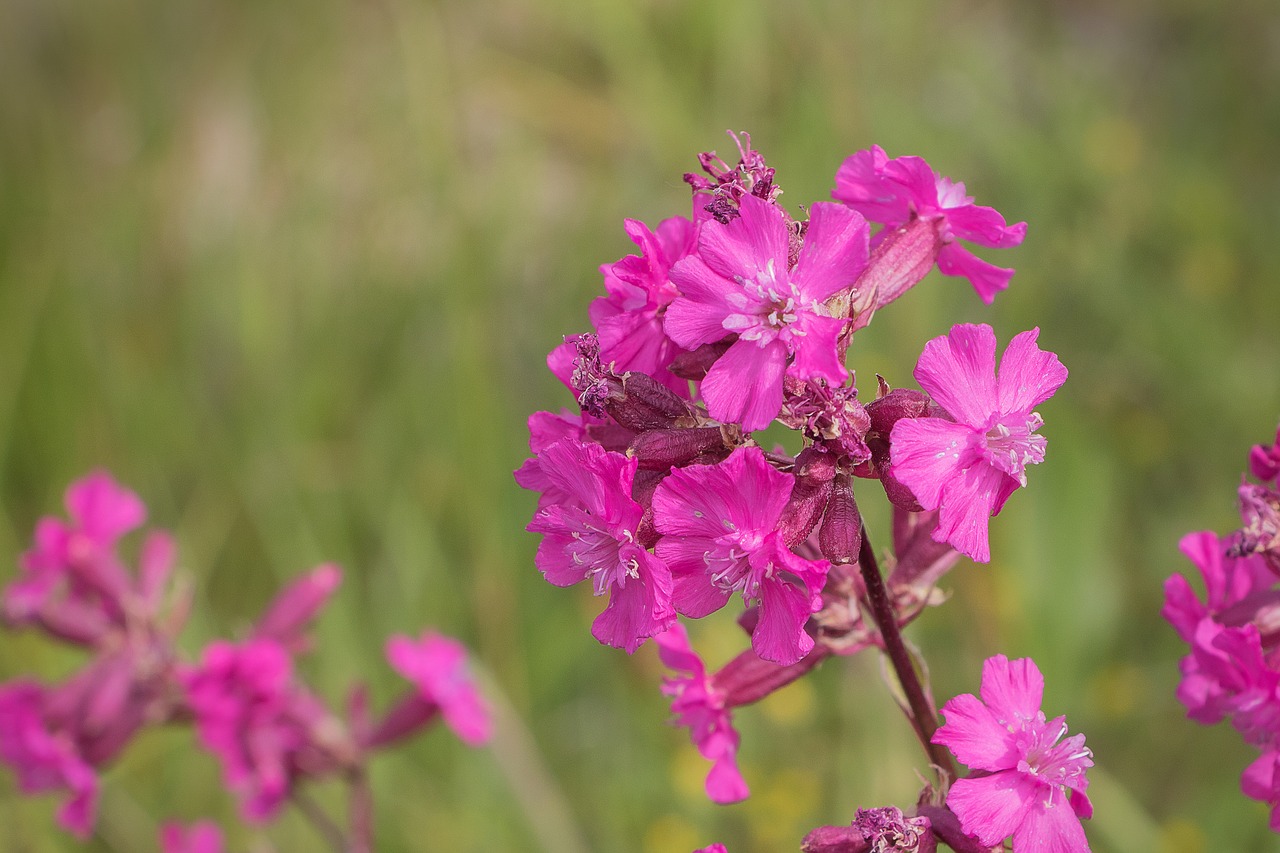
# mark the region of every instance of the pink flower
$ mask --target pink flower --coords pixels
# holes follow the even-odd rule
[[[975,205],[965,193],[965,185],[937,175],[923,159],[911,155],[890,160],[878,145],[847,158],[837,172],[833,197],[858,211],[870,221],[882,223],[885,227],[876,237],[877,244],[901,226],[919,220],[931,224],[936,234],[934,251],[940,271],[946,275],[967,277],[984,302],[991,303],[996,293],[1006,288],[1014,270],[997,267],[978,258],[955,242],[957,237],[987,247],[1004,248],[1019,245],[1025,237],[1026,223],[1007,225],[1002,215],[992,208]]]
[[[788,549],[779,528],[795,479],[771,467],[758,447],[745,445],[718,464],[676,469],[660,483],[653,497],[654,523],[663,536],[656,545],[657,554],[666,561],[675,580],[673,599],[677,612],[698,619],[724,606],[733,592],[741,592],[745,603],[760,601],[759,619],[752,635],[752,647],[762,659],[786,666],[802,659],[815,644],[803,627],[811,614],[821,607],[821,592],[830,563],[803,559]]]
[[[736,333],[737,339],[709,370],[700,387],[711,416],[752,430],[766,428],[782,407],[784,374],[799,379],[823,378],[838,387],[849,377],[837,351],[837,341],[846,320],[831,316],[823,301],[853,284],[867,263],[868,229],[863,217],[837,204],[814,203],[804,244],[794,268],[790,264],[786,216],[778,207],[751,194],[740,199],[740,215],[725,224],[709,220],[700,227],[697,254],[674,264],[669,275],[682,294],[669,305],[664,323],[667,334],[679,345],[690,350]]]
[[[1038,328],[1015,336],[1003,355],[997,377],[995,362],[996,337],[990,326],[962,324],[926,344],[914,374],[923,389],[954,418],[954,422],[941,418],[902,418],[893,425],[891,436],[891,475],[908,487],[925,510],[939,509],[939,524],[933,539],[946,542],[979,562],[989,561],[988,518],[998,513],[1011,493],[1026,483],[1025,466],[1043,461],[1046,442],[1036,431],[1044,421],[1031,409],[1053,395],[1068,373],[1053,353],[1040,350],[1035,344]]]
[[[438,708],[445,721],[464,742],[474,747],[487,743],[492,734],[492,719],[487,705],[476,688],[467,666],[467,653],[460,642],[427,630],[417,641],[403,635],[392,636],[386,643],[386,655],[393,668],[417,687],[417,696],[426,704],[428,711]]]
[[[682,674],[664,678],[662,692],[672,698],[672,709],[677,725],[689,728],[691,739],[701,755],[713,763],[705,784],[706,793],[712,801],[723,804],[741,801],[750,794],[736,763],[736,752],[741,738],[733,728],[731,713],[726,707],[724,694],[715,687],[700,657],[691,649],[685,627],[676,621],[669,629],[655,637],[662,662],[670,669]]]
[[[307,649],[309,642],[305,632],[311,622],[318,614],[341,583],[342,575],[341,569],[335,564],[323,564],[295,579],[277,594],[255,626],[253,633],[254,638],[273,640],[294,653]]]
[[[323,766],[324,752],[313,748],[314,733],[331,719],[317,699],[294,681],[292,660],[284,647],[271,639],[254,639],[239,645],[221,641],[210,644],[204,651],[200,663],[181,675],[201,743],[221,760],[226,784],[241,800],[243,812],[248,820],[263,821],[272,818],[279,810],[300,771],[299,758],[305,751],[310,753],[312,768]]]
[[[220,828],[211,821],[199,821],[186,828],[175,822],[168,822],[161,826],[160,839],[162,853],[223,853],[223,837]]]
[[[628,256],[612,264],[601,267],[607,295],[594,300],[590,308],[590,318],[599,335],[602,360],[615,363],[617,372],[638,371],[649,375],[684,398],[689,396],[688,380],[675,376],[667,368],[682,349],[663,331],[662,316],[678,292],[670,277],[671,265],[693,252],[695,230],[691,221],[681,216],[662,221],[655,232],[638,220],[626,220],[626,233],[641,250],[639,256]]]
[[[71,485],[66,492],[66,505],[71,520],[69,524],[51,516],[40,519],[35,532],[35,547],[23,554],[20,565],[25,576],[5,589],[3,603],[6,619],[19,624],[35,620],[46,606],[67,602],[83,611],[98,611],[103,619],[123,621],[124,599],[132,584],[116,553],[117,542],[124,535],[140,526],[146,518],[145,507],[135,493],[119,485],[104,471],[96,471]]]
[[[59,809],[57,817],[60,824],[81,839],[87,839],[91,833],[95,819],[99,791],[97,775],[80,750],[78,734],[46,713],[52,693],[34,682],[22,680],[0,685],[0,759],[14,768],[18,775],[19,786],[23,793],[30,794],[59,790],[68,792],[69,798]]]
[[[1044,682],[1039,670],[1030,658],[1011,661],[1001,654],[984,662],[980,699],[968,693],[954,698],[941,708],[947,722],[934,733],[933,742],[947,746],[962,763],[983,774],[954,781],[945,802],[960,820],[964,831],[987,846],[995,846],[1012,835],[1014,853],[1086,853],[1089,848],[1079,819],[1091,817],[1092,808],[1085,793],[1087,786],[1086,770],[1093,764],[1091,751],[1085,747],[1083,734],[1062,739],[1067,730],[1063,717],[1047,720],[1041,709]]]
[[[671,605],[671,576],[666,564],[637,544],[637,535],[644,509],[630,496],[638,461],[569,438],[548,447],[538,455],[539,470],[564,497],[558,504],[542,506],[526,529],[545,535],[536,555],[536,565],[550,583],[565,587],[589,578],[596,595],[609,595],[609,603],[593,624],[592,634],[602,643],[634,652],[646,639],[669,627],[675,615]]]
[[[1269,826],[1272,831],[1280,834],[1280,751],[1273,747],[1264,751],[1260,757],[1250,764],[1242,774],[1241,785],[1243,793],[1251,798],[1265,803],[1271,807]]]

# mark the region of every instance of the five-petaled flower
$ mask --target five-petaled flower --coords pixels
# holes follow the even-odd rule
[[[979,562],[989,561],[988,519],[999,512],[1012,492],[1026,484],[1026,466],[1043,461],[1047,441],[1036,432],[1044,420],[1031,409],[1051,397],[1067,378],[1067,371],[1053,353],[1040,350],[1036,344],[1038,328],[1015,335],[1003,355],[997,376],[995,360],[996,337],[990,326],[962,324],[926,344],[914,374],[923,389],[953,418],[903,418],[894,424],[891,435],[892,476],[910,489],[925,510],[940,510],[939,525],[933,536]]]
[[[1064,717],[1047,720],[1041,708],[1044,684],[1042,674],[1031,659],[1009,660],[1001,654],[985,661],[979,698],[967,693],[953,698],[941,708],[947,722],[933,735],[933,742],[947,746],[962,763],[981,773],[954,781],[945,802],[960,819],[964,831],[986,846],[995,846],[1012,835],[1014,853],[1087,853],[1089,847],[1079,820],[1090,818],[1093,809],[1085,792],[1088,782],[1085,772],[1094,762],[1081,734],[1062,739],[1067,730]]]

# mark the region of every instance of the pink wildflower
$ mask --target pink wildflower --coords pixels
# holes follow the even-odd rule
[[[926,344],[914,374],[921,387],[954,418],[903,418],[894,423],[891,435],[891,474],[911,491],[925,510],[939,509],[939,525],[933,536],[981,563],[989,560],[988,519],[999,512],[1011,493],[1026,483],[1026,465],[1042,462],[1047,441],[1036,432],[1044,420],[1031,409],[1053,395],[1068,373],[1054,354],[1040,350],[1035,344],[1038,328],[1015,336],[1003,355],[997,377],[995,361],[996,338],[990,326],[962,324]]]
[[[391,666],[417,687],[417,695],[429,713],[437,708],[448,725],[467,745],[478,746],[485,744],[492,736],[492,722],[489,709],[476,688],[467,666],[466,650],[460,642],[427,630],[417,641],[403,635],[392,636],[386,643],[386,654]]]
[[[641,250],[639,256],[628,256],[612,264],[601,267],[607,295],[594,300],[590,308],[590,318],[599,335],[602,361],[613,363],[617,372],[638,371],[649,375],[684,398],[689,396],[688,380],[675,376],[667,368],[682,350],[664,331],[661,317],[678,292],[669,275],[672,265],[692,252],[695,233],[693,223],[681,216],[662,221],[655,232],[637,220],[626,220],[626,233]]]
[[[1063,717],[1047,720],[1042,710],[1043,676],[1030,658],[1011,661],[1001,654],[984,662],[980,699],[970,694],[958,695],[941,708],[947,722],[934,733],[933,742],[947,746],[962,763],[983,774],[956,780],[946,798],[947,805],[959,818],[964,830],[986,846],[995,846],[1012,835],[1014,853],[1085,853],[1089,848],[1079,819],[1091,817],[1092,807],[1085,793],[1088,782],[1084,772],[1093,764],[1091,751],[1084,746],[1084,735],[1075,735],[1060,741],[1067,730]]]
[[[1257,445],[1251,448],[1249,459],[1250,471],[1256,478],[1264,482],[1273,481],[1280,477],[1280,429],[1278,427],[1275,442],[1270,445]]]
[[[238,645],[218,640],[204,649],[200,664],[181,675],[202,744],[222,761],[225,783],[240,797],[246,819],[257,821],[268,820],[278,812],[300,771],[298,758],[311,747],[315,730],[330,718],[317,699],[294,681],[292,661],[286,649],[273,640],[257,639]]]
[[[699,230],[698,253],[675,264],[669,273],[682,294],[669,305],[664,322],[667,334],[679,345],[690,350],[736,333],[737,339],[709,370],[700,386],[710,414],[721,421],[741,423],[746,430],[764,429],[782,407],[784,374],[800,379],[822,378],[838,386],[849,377],[837,351],[837,341],[846,320],[831,316],[823,301],[853,284],[867,263],[868,229],[861,215],[839,205],[819,202],[812,207],[804,245],[793,269],[789,261],[788,226],[782,210],[751,194],[740,199],[740,215],[725,224],[707,220]]]
[[[211,821],[198,821],[187,828],[175,822],[168,822],[161,826],[160,839],[162,853],[223,853],[223,836],[219,827]]]
[[[657,554],[667,562],[675,579],[673,599],[677,612],[698,619],[724,606],[733,592],[741,592],[745,603],[760,602],[759,618],[752,635],[752,647],[762,659],[786,666],[802,659],[815,644],[804,628],[809,616],[821,607],[821,592],[830,563],[801,558],[789,549],[779,528],[795,479],[771,467],[758,447],[746,446],[736,450],[722,463],[676,469],[658,485],[653,498],[654,524],[663,535],[656,545]]]
[[[143,524],[146,514],[145,507],[135,493],[119,485],[104,471],[97,471],[70,485],[66,493],[66,505],[71,520],[69,524],[51,516],[40,519],[35,532],[35,547],[25,553],[20,562],[25,577],[5,589],[3,603],[6,619],[19,624],[35,620],[47,605],[58,606],[64,602],[83,611],[98,611],[109,620],[122,621],[123,601],[130,587],[130,580],[115,551],[119,538]]]
[[[733,727],[731,714],[726,705],[724,694],[713,684],[700,657],[691,649],[685,627],[677,621],[669,629],[655,637],[662,662],[670,669],[682,674],[664,678],[662,692],[672,698],[672,709],[676,723],[689,729],[691,739],[701,755],[713,763],[705,783],[706,793],[712,801],[723,804],[741,801],[749,795],[749,790],[737,766],[736,755],[740,737]]]
[[[609,595],[609,604],[593,624],[592,634],[602,643],[634,652],[645,640],[670,626],[675,614],[671,606],[671,575],[666,563],[637,544],[637,535],[644,509],[630,495],[637,467],[637,460],[568,438],[545,449],[538,455],[540,472],[564,495],[560,503],[542,506],[526,529],[544,534],[535,562],[549,582],[565,587],[589,578],[596,595]]]
[[[97,775],[80,750],[77,734],[47,713],[51,693],[37,683],[23,680],[0,685],[0,759],[14,768],[18,775],[19,786],[23,793],[30,794],[59,790],[67,791],[70,796],[58,811],[58,822],[81,839],[89,838],[95,819],[99,791]]]
[[[1272,831],[1280,833],[1280,750],[1272,747],[1265,750],[1262,755],[1248,766],[1242,775],[1241,782],[1242,791],[1246,796],[1265,803],[1271,808],[1269,826]]]
[[[975,205],[966,194],[964,184],[937,175],[922,158],[911,156],[890,159],[878,145],[846,158],[837,173],[833,197],[859,212],[869,220],[886,226],[875,236],[878,244],[901,226],[919,221],[931,225],[935,233],[933,250],[942,274],[968,278],[984,302],[991,303],[996,293],[1006,288],[1014,270],[997,267],[978,258],[955,242],[957,238],[993,248],[1005,248],[1019,245],[1025,237],[1026,222],[1007,225],[1002,215],[992,208]]]

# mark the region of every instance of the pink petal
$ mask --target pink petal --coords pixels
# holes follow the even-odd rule
[[[872,221],[889,225],[901,224],[911,217],[910,200],[898,185],[885,177],[883,171],[888,159],[884,151],[877,145],[849,156],[840,166],[835,177],[836,186],[832,194],[835,199],[850,206]]]
[[[902,156],[886,162],[883,170],[886,177],[900,185],[922,215],[931,215],[940,209],[938,196],[936,175],[926,161],[917,156]]]
[[[711,415],[722,422],[741,424],[744,430],[751,431],[766,428],[781,410],[783,395],[783,376],[788,352],[785,343],[776,339],[763,348],[751,341],[739,340],[713,365],[702,382],[701,390]]]
[[[945,541],[957,550],[978,562],[990,561],[989,540],[989,520],[998,507],[1009,494],[1011,484],[1015,489],[1017,481],[986,464],[976,463],[967,468],[961,475],[948,483],[944,491],[940,508],[938,528],[932,533],[935,541]]]
[[[673,574],[674,587],[672,595],[672,603],[678,613],[691,618],[702,618],[722,608],[728,601],[730,593],[713,584],[705,571],[691,574]]]
[[[722,757],[714,762],[705,780],[705,791],[711,800],[719,804],[729,804],[745,800],[749,795],[749,789],[737,765],[735,757],[731,754]]]
[[[946,216],[949,227],[955,236],[990,248],[1008,248],[1022,244],[1026,231],[1026,222],[1020,222],[1009,227],[1002,215],[992,208],[971,203],[946,210]]]
[[[1020,754],[1013,736],[1001,720],[976,697],[971,694],[962,694],[948,701],[941,710],[946,722],[933,735],[933,742],[948,747],[960,762],[973,769],[996,771],[1006,770],[1016,767]]]
[[[1034,719],[1039,714],[1042,702],[1044,683],[1043,676],[1032,659],[1026,658],[1010,661],[1005,655],[998,655],[987,659],[984,663],[980,693],[982,700],[996,717],[1009,722]]]
[[[786,371],[787,375],[803,379],[821,378],[836,386],[843,385],[848,378],[848,371],[839,355],[837,341],[847,321],[842,318],[835,318],[806,312],[801,314],[796,324],[805,334],[797,344],[792,362]]]
[[[1051,397],[1067,378],[1067,371],[1054,353],[1041,350],[1036,344],[1039,328],[1034,328],[1014,336],[1002,356],[997,383],[998,393],[998,410],[1002,413],[1026,414],[1040,403]]]
[[[936,510],[941,504],[945,487],[978,458],[978,436],[971,427],[937,418],[902,418],[894,424],[891,434],[891,473],[898,481],[907,486],[926,510]]]
[[[720,466],[727,476],[726,492],[732,499],[734,513],[731,517],[737,527],[761,530],[775,527],[789,499],[795,482],[794,477],[778,470],[768,463],[760,447],[746,446],[736,450]]]
[[[954,782],[946,798],[946,804],[959,818],[965,832],[976,837],[984,845],[995,846],[1018,830],[1035,807],[1038,797],[1043,795],[1044,786],[1029,780],[1017,771],[1001,771],[985,777],[959,779]]]
[[[995,374],[996,337],[989,325],[958,324],[946,335],[932,339],[925,346],[914,373],[915,378],[927,393],[958,421],[979,429],[985,429],[990,414],[997,410],[998,401]]]
[[[639,564],[638,577],[628,577],[623,585],[612,587],[608,605],[593,623],[592,634],[601,643],[626,650],[628,654],[634,653],[646,639],[667,629],[675,621],[675,612],[671,603],[673,581],[667,566],[658,558],[635,547],[631,554]]]
[[[135,493],[121,486],[106,471],[96,471],[69,486],[66,496],[66,503],[69,513],[78,523],[82,531],[101,544],[109,543],[144,523],[146,516],[145,506]]]
[[[810,598],[808,591],[777,577],[764,581],[760,586],[761,603],[759,620],[752,635],[752,648],[761,659],[786,666],[797,662],[812,650],[814,641],[803,628],[811,613]]]
[[[1040,791],[1034,807],[1028,811],[1022,823],[1013,833],[1013,848],[1016,853],[1089,853],[1089,847],[1079,818],[1059,788],[1055,787],[1048,791],[1047,800],[1044,791]]]
[[[812,205],[804,243],[791,280],[807,299],[821,302],[841,290],[851,286],[866,267],[869,254],[869,227],[862,215],[843,205],[819,202]]]
[[[939,270],[944,274],[950,276],[967,278],[985,304],[992,304],[996,294],[1007,288],[1014,271],[1010,268],[1000,268],[977,257],[957,243],[949,243],[940,251],[937,260]]]
[[[725,225],[712,221],[705,222],[698,234],[698,251],[708,267],[729,280],[738,276],[752,280],[765,273],[771,260],[777,274],[785,274],[788,267],[789,242],[784,214],[778,207],[752,195],[744,195],[739,202],[739,216]]]
[[[725,318],[736,310],[729,300],[742,291],[740,287],[712,270],[698,256],[689,256],[672,267],[671,278],[682,294],[667,307],[663,321],[665,333],[681,347],[691,350],[702,345],[722,340],[728,333],[723,324]]]

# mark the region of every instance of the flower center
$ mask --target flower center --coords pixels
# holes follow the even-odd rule
[[[584,577],[590,578],[595,596],[606,594],[612,587],[622,587],[628,577],[639,577],[639,563],[632,540],[631,531],[624,528],[620,531],[625,541],[620,541],[602,519],[581,509],[575,509],[566,513],[573,521],[572,541],[566,546],[565,551],[575,565],[582,569]]]
[[[805,303],[802,295],[793,283],[784,277],[780,282],[774,259],[770,259],[763,270],[759,271],[754,280],[735,275],[735,281],[742,287],[742,291],[729,295],[729,301],[737,311],[724,318],[723,328],[738,333],[740,339],[757,342],[762,347],[780,338],[793,350],[792,338],[804,336],[804,330],[794,326],[801,310],[817,311],[815,305]]]
[[[1026,486],[1025,467],[1030,464],[1043,462],[1047,441],[1034,431],[1044,424],[1039,413],[1032,413],[1012,422],[998,421],[988,429],[984,436],[985,454],[991,465],[1017,479],[1022,486]]]
[[[715,547],[705,552],[703,556],[711,582],[718,588],[727,593],[740,592],[747,602],[759,596],[760,581],[771,573],[773,563],[768,563],[762,568],[752,564],[760,562],[751,560],[752,555],[760,548],[762,537],[758,532],[738,530],[726,519],[723,523],[730,532],[715,539]]]

